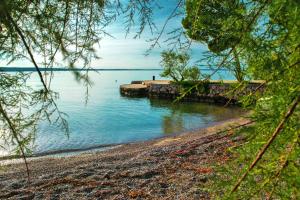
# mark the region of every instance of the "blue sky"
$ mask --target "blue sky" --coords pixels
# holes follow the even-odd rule
[[[97,67],[104,68],[108,67],[123,68],[159,68],[160,64],[159,63],[161,59],[160,54],[164,49],[171,48],[165,43],[161,43],[161,47],[157,47],[151,51],[149,55],[147,56],[144,55],[147,50],[151,44],[148,40],[155,37],[155,32],[153,36],[148,28],[145,30],[140,38],[134,40],[133,38],[139,26],[133,27],[129,35],[125,38],[124,24],[123,20],[119,19],[107,30],[116,38],[104,38],[101,42],[101,47],[98,51],[99,56],[103,59],[97,60],[93,60],[92,66]],[[178,0],[159,0],[158,2],[161,9],[155,8],[153,19],[157,27],[157,32],[161,30],[166,20],[177,4]],[[160,41],[164,41],[169,37],[167,33],[175,28],[181,27],[181,23],[182,17],[176,17],[169,21],[168,25]],[[193,43],[190,54],[191,52],[194,61],[201,58],[201,52],[206,51],[206,47],[198,43]]]
[[[160,48],[153,49],[148,56],[143,55],[150,46],[152,44],[146,41],[156,36],[151,34],[150,29],[145,29],[145,30],[139,39],[132,39],[138,29],[138,25],[132,28],[130,34],[126,36],[125,32],[124,17],[121,16],[116,22],[107,27],[107,30],[114,38],[107,36],[100,41],[100,47],[96,47],[97,53],[101,59],[96,59],[92,60],[91,66],[95,68],[160,68],[160,53],[165,49],[171,48],[166,44],[162,44]],[[165,21],[177,4],[178,0],[158,0],[158,3],[161,9],[157,8],[154,11],[153,19],[157,27],[158,31],[160,31]],[[167,32],[173,29],[181,26],[181,17],[177,17],[169,21],[167,28],[161,39],[163,41],[168,38]],[[205,51],[206,47],[198,43],[192,45],[191,52],[194,61],[201,58],[201,52]],[[32,67],[33,65],[28,61],[23,60],[14,62],[9,66],[17,66]],[[6,66],[6,61],[0,61],[0,66]]]

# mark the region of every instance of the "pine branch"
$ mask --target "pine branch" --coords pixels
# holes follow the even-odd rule
[[[279,178],[281,175],[283,171],[288,165],[289,158],[296,146],[299,141],[300,138],[297,138],[300,132],[295,134],[296,136],[295,140],[286,148],[287,150],[282,153],[282,156],[284,156],[284,160],[281,163],[278,169],[274,175],[268,178],[268,181],[266,181],[261,185],[259,189],[253,192],[251,196],[250,194],[248,199],[247,197],[247,200],[253,199],[254,195],[259,194],[265,186],[271,182],[271,181],[275,182],[273,186],[273,188],[269,195],[270,196],[266,198],[269,199],[270,199],[278,183]]]
[[[159,45],[159,41],[162,36],[162,34],[163,34],[168,23],[175,15],[176,17],[176,13],[179,8],[181,5],[183,1],[184,0],[180,0],[177,4],[176,6],[168,17],[165,21],[163,26],[161,30],[158,35],[154,41],[154,42],[150,47],[147,52],[146,55],[148,55],[150,50],[152,49],[157,45]]]
[[[14,126],[13,123],[9,117],[7,113],[4,109],[2,105],[2,103],[0,100],[0,112],[3,117],[7,123],[11,131],[13,136],[18,144],[19,147],[21,152],[22,159],[23,159],[25,163],[26,169],[27,174],[28,182],[30,182],[30,173],[26,157],[25,153],[20,140],[19,140],[17,131]]]
[[[237,182],[231,191],[231,194],[235,192],[238,188],[240,185],[245,179],[249,173],[255,166],[265,153],[269,147],[272,143],[283,128],[285,123],[286,123],[289,118],[294,112],[300,100],[300,95],[296,97],[292,103],[289,109],[286,113],[284,117],[278,125],[272,135],[267,142],[263,147],[258,153],[256,157],[247,170]]]
[[[281,175],[284,169],[288,166],[289,160],[289,158],[298,142],[299,142],[299,134],[297,134],[296,137],[295,141],[292,144],[292,145],[288,147],[288,151],[285,152],[286,156],[284,161],[280,166],[280,167],[276,173],[272,178],[274,180],[275,178],[275,185],[274,183],[273,188],[269,195],[269,198],[268,196],[267,200],[271,199],[271,198],[274,193],[276,186],[277,188],[279,178]]]
[[[6,14],[6,15],[9,20],[12,24],[16,31],[20,37],[30,57],[32,62],[33,63],[41,81],[46,92],[48,93],[48,89],[44,80],[41,72],[38,65],[37,64],[33,55],[32,51],[31,51],[29,46],[21,30],[11,16],[7,11]]]

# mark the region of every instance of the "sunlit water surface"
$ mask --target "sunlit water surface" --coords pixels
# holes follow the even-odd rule
[[[120,84],[130,83],[133,80],[150,80],[154,74],[157,79],[162,79],[159,75],[161,71],[100,71],[99,73],[93,72],[89,72],[93,85],[89,90],[89,99],[87,104],[85,104],[85,89],[83,85],[75,81],[74,76],[69,72],[56,72],[52,81],[51,89],[59,92],[60,97],[57,101],[58,107],[69,116],[68,121],[71,133],[68,136],[56,126],[50,125],[46,122],[41,123],[34,144],[33,153],[45,153],[78,149],[87,149],[112,144],[116,144],[137,141],[142,141],[195,129],[202,128],[227,119],[239,116],[242,111],[238,108],[226,108],[219,106],[209,104],[185,102],[175,104],[168,100],[153,100],[146,98],[132,98],[122,97],[119,92],[119,88]],[[223,71],[212,78],[216,79],[232,79],[232,77],[227,71]],[[29,82],[35,87],[40,85],[39,79],[34,74]],[[6,151],[2,151],[2,156],[9,153]]]

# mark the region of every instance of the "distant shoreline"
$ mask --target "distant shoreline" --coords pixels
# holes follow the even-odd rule
[[[119,68],[113,68],[109,69],[105,68],[97,68],[85,69],[79,68],[75,69],[61,68],[39,68],[41,72],[42,71],[50,72],[61,71],[161,71],[164,69],[154,68],[131,68],[123,68],[125,69]],[[0,67],[0,72],[33,72],[37,70],[33,67]],[[203,70],[205,71],[209,70],[213,70],[215,69],[203,68],[199,70]],[[221,71],[229,71],[226,69],[218,69]]]
[[[115,68],[109,69],[98,68],[90,69],[83,69],[77,68],[77,69],[59,68],[40,68],[40,71],[49,71],[47,72],[56,71],[160,71],[163,69],[139,69],[128,69],[130,68],[124,69]],[[27,72],[35,71],[37,70],[33,67],[0,67],[0,71],[7,72],[22,72],[26,71]]]

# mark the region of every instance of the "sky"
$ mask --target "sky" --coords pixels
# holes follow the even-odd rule
[[[160,63],[161,58],[160,53],[164,50],[170,48],[166,43],[162,43],[161,48],[158,47],[152,50],[148,56],[144,56],[151,43],[147,42],[150,39],[155,37],[147,27],[140,38],[135,39],[133,38],[138,28],[137,26],[132,28],[130,33],[126,36],[125,32],[124,17],[121,16],[112,24],[107,27],[107,31],[114,37],[105,36],[100,42],[100,45],[96,47],[96,51],[100,59],[93,59],[91,63],[91,67],[96,68],[140,68],[144,69],[151,68],[161,68]],[[158,0],[159,7],[154,10],[153,20],[157,27],[156,33],[161,30],[166,20],[177,4],[177,0]],[[167,32],[181,26],[182,15],[181,17],[177,17],[169,21],[166,30],[162,36],[161,41],[165,40],[169,37]],[[192,54],[193,62],[201,58],[201,52],[206,51],[206,47],[198,43],[193,44],[190,53]],[[10,64],[9,66],[20,67],[33,67],[31,62],[24,60],[20,60]],[[0,61],[0,66],[7,66],[7,61]]]
[[[147,29],[143,32],[141,38],[136,39],[132,39],[138,27],[133,27],[130,34],[125,38],[124,23],[120,18],[113,26],[109,27],[108,32],[111,32],[115,38],[105,38],[100,42],[101,47],[98,51],[100,56],[102,59],[92,61],[92,66],[103,68],[109,67],[124,68],[159,68],[161,59],[160,54],[162,51],[171,48],[165,43],[161,43],[161,47],[158,47],[152,50],[149,55],[145,56],[145,52],[149,49],[150,45],[149,39],[154,38],[157,34],[151,35],[151,30]],[[162,9],[155,9],[153,19],[157,27],[157,29],[159,32],[162,28],[166,20],[177,5],[177,0],[160,0],[159,5]],[[162,35],[161,42],[165,40],[169,37],[167,33],[175,28],[181,27],[181,21],[183,16],[177,17],[169,21],[167,27]],[[198,44],[193,44],[190,52],[194,58],[193,60],[195,61],[199,59],[202,52],[207,50],[204,45]]]

